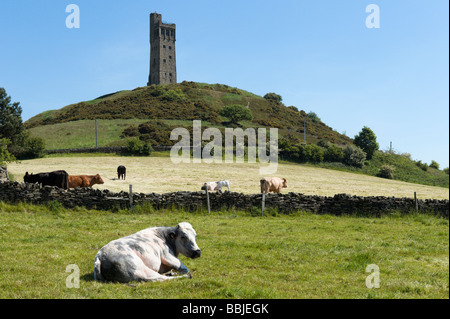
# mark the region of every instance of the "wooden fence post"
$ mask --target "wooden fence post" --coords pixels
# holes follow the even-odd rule
[[[418,212],[418,202],[416,192],[414,192],[414,199],[416,212]]]
[[[205,188],[206,192],[207,205],[207,209],[209,215],[210,213],[210,202],[209,195],[207,187]]]
[[[265,194],[263,191],[262,196],[262,210],[261,208],[262,215],[264,218],[265,203]]]
[[[95,119],[95,136],[96,148],[98,148],[98,141],[97,126],[97,119]]]
[[[132,188],[132,184],[129,184],[129,196],[130,206],[130,210],[133,210],[133,197]]]

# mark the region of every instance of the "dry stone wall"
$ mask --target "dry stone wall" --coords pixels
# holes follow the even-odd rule
[[[82,148],[62,149],[58,149],[46,150],[47,155],[48,154],[58,154],[63,153],[61,154],[72,153],[124,153],[128,150],[126,146],[110,146],[112,147],[108,147],[86,148]],[[153,150],[156,151],[167,151],[171,149],[171,146],[152,146]]]
[[[299,211],[311,212],[321,214],[331,214],[335,215],[350,214],[362,216],[379,216],[388,212],[397,211],[407,213],[415,211],[415,203],[413,198],[399,198],[378,196],[370,197],[351,196],[346,194],[338,194],[332,197],[308,195],[290,192],[281,194],[269,194],[265,196],[265,203],[266,211],[287,214]],[[126,192],[113,193],[107,190],[101,190],[89,188],[81,188],[65,190],[49,186],[41,187],[37,184],[23,183],[6,181],[0,183],[0,201],[12,203],[25,202],[39,204],[58,200],[65,208],[84,207],[89,209],[108,210],[126,209],[130,207],[130,195]],[[182,191],[163,194],[150,193],[146,194],[140,193],[132,193],[132,200],[133,206],[145,203],[151,204],[154,209],[176,208],[191,211],[206,209],[206,195],[204,191],[193,192]],[[209,193],[211,210],[216,211],[224,209],[232,209],[250,211],[257,213],[261,208],[262,194],[247,194],[232,192]],[[419,211],[436,214],[440,216],[448,218],[449,214],[449,200],[440,200],[427,199],[418,201]]]
[[[2,166],[0,166],[0,182],[7,181],[9,181],[8,171],[7,171],[6,167]]]

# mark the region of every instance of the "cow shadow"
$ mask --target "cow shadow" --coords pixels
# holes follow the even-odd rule
[[[116,284],[119,282],[109,281],[97,281],[94,277],[94,273],[92,272],[88,272],[90,273],[86,273],[80,277],[80,281],[81,280],[87,283],[90,282],[90,283],[95,282],[101,283],[104,284]],[[128,286],[135,287],[137,286],[138,282],[132,282],[130,283],[119,283],[119,284]]]
[[[92,282],[96,281],[94,277],[94,273],[93,272],[89,272],[85,274],[80,277],[80,279],[86,282]]]

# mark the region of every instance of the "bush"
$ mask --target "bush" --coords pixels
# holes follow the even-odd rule
[[[326,150],[324,156],[324,160],[328,162],[343,162],[344,158],[344,149],[334,144],[331,144]]]
[[[416,166],[417,166],[424,171],[427,171],[428,169],[428,165],[426,163],[422,163],[420,159],[419,161],[416,162]]]
[[[149,142],[151,140],[155,141],[158,145],[171,145],[170,136],[171,129],[162,121],[158,121],[152,122],[146,122],[139,125],[138,129],[139,135],[140,133],[139,139],[143,141]]]
[[[392,179],[393,179],[393,173],[395,168],[389,165],[384,164],[379,170],[376,176],[383,178]]]
[[[137,126],[135,125],[131,125],[124,129],[121,135],[122,138],[129,137],[135,137],[140,135],[138,134],[140,134]]]
[[[157,121],[148,122],[142,123],[138,126],[133,124],[124,129],[121,136],[122,138],[131,137],[138,137],[142,141],[149,143],[152,145],[165,145],[167,146],[173,144],[170,140],[170,128],[162,121],[157,120]]]
[[[439,170],[439,165],[436,161],[432,160],[430,165],[428,166]]]
[[[229,105],[231,106],[227,106],[223,107],[220,111],[220,115],[221,115],[228,118],[231,122],[236,124],[240,121],[243,120],[247,120],[251,121],[253,118],[251,110],[241,105]]]
[[[282,97],[279,95],[275,93],[271,92],[272,93],[268,93],[264,95],[264,99],[268,100],[272,100],[277,102],[281,102],[282,101]]]
[[[280,154],[281,157],[287,159],[291,159],[295,160],[299,158],[299,147],[295,145],[294,146],[288,138],[281,138],[278,145]]]
[[[184,101],[185,99],[185,97],[181,89],[177,89],[175,90],[169,90],[162,96],[162,100],[173,102],[171,101]]]
[[[316,113],[312,112],[309,112],[307,115],[308,118],[314,123],[320,123],[321,121],[321,120]]]
[[[131,155],[144,156],[149,156],[153,151],[153,149],[149,144],[138,139],[132,139],[128,141],[127,146],[127,153]]]
[[[364,164],[366,159],[366,153],[360,148],[356,146],[352,145],[347,145],[345,149],[344,150],[344,164],[357,167],[363,167]]]
[[[309,144],[311,145],[303,145],[299,146],[299,152],[300,160],[303,161],[319,162],[323,162],[324,158],[324,149],[314,144]]]
[[[154,97],[158,97],[164,95],[166,92],[162,85],[151,85],[151,89],[150,95]]]
[[[321,139],[321,141],[320,139],[318,143],[317,141],[317,145],[326,149],[327,149],[333,144],[328,141],[324,139]]]

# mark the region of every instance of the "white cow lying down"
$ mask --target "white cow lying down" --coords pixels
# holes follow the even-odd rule
[[[174,227],[158,227],[148,228],[129,236],[112,241],[100,249],[95,257],[94,266],[94,279],[102,281],[111,281],[125,283],[132,281],[160,281],[183,277],[192,278],[188,268],[177,258],[180,253],[193,259],[201,256],[201,251],[196,243],[196,233],[191,224],[184,222]],[[172,270],[179,271],[184,276],[170,276],[164,275]]]
[[[232,183],[227,180],[223,180],[221,181],[204,183],[202,187],[201,186],[201,190],[205,190],[208,189],[208,191],[218,191],[220,194],[222,191],[222,187],[227,187],[229,192],[230,190],[230,186],[231,184]]]

